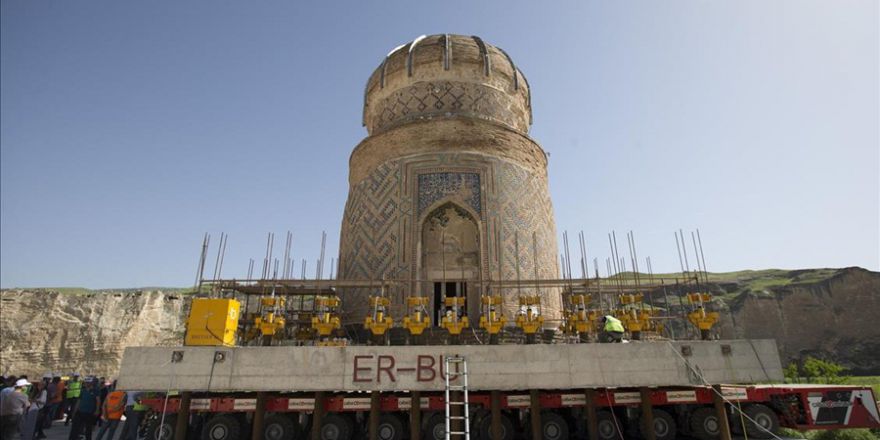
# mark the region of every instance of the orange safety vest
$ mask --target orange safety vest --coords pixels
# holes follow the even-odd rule
[[[66,389],[66,383],[63,381],[59,381],[56,385],[56,392],[54,397],[51,401],[51,403],[60,403],[64,400]]]
[[[125,391],[113,391],[108,394],[103,406],[104,412],[104,417],[108,420],[119,420],[123,415],[127,398]]]

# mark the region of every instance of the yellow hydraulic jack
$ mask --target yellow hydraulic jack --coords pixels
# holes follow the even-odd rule
[[[485,329],[489,335],[490,345],[498,344],[499,334],[508,320],[498,310],[502,305],[502,297],[499,295],[483,295],[481,298],[482,311],[479,324],[479,327]]]
[[[332,334],[341,327],[341,322],[338,314],[338,310],[340,303],[340,298],[337,296],[316,296],[315,303],[316,314],[312,318],[312,328],[316,331],[319,340],[317,345],[324,345],[331,346],[340,344],[335,341],[329,340]]]
[[[526,343],[533,344],[536,342],[536,333],[542,329],[544,321],[541,311],[541,301],[540,296],[520,296],[519,301],[520,309],[516,318],[516,325],[521,328],[526,336]]]
[[[431,325],[431,320],[427,309],[428,297],[422,296],[417,296],[413,297],[407,297],[406,303],[407,309],[407,313],[403,320],[403,327],[407,329],[411,338],[420,338],[426,328]]]
[[[580,342],[589,342],[590,336],[595,332],[596,324],[599,318],[599,313],[596,311],[590,311],[586,308],[591,301],[591,295],[578,294],[570,296],[571,305],[571,309],[566,313],[564,329],[567,334],[572,335],[578,335]]]
[[[272,339],[282,337],[285,326],[285,318],[278,313],[285,308],[285,297],[266,296],[261,298],[260,302],[262,313],[254,318],[254,327],[258,330],[262,340],[262,345],[267,346],[271,345]]]
[[[621,320],[625,327],[630,333],[632,340],[640,340],[643,331],[653,330],[651,318],[652,318],[652,312],[644,308],[642,292],[634,294],[623,294],[619,295],[619,299],[620,303],[624,308],[617,311],[617,317]]]
[[[457,343],[460,335],[463,329],[469,327],[468,317],[459,312],[466,306],[466,297],[450,297],[446,296],[444,300],[445,311],[441,320],[440,326],[446,329],[454,342]]]
[[[706,340],[711,339],[710,331],[719,318],[719,312],[706,312],[705,304],[711,302],[712,295],[707,293],[688,293],[688,302],[698,307],[688,314],[688,320],[699,329],[700,333],[701,339]]]
[[[370,296],[369,301],[371,311],[371,315],[366,317],[364,326],[371,332],[375,343],[383,345],[387,345],[387,332],[393,325],[393,319],[388,314],[388,308],[390,305],[390,299],[382,296]]]

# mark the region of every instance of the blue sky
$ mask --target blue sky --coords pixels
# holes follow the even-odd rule
[[[81,286],[90,287],[183,286],[193,283],[202,233],[230,234],[224,274],[242,277],[250,257],[262,258],[266,232],[294,231],[294,258],[308,258],[313,272],[322,230],[328,231],[328,255],[335,255],[341,216],[347,194],[348,155],[366,133],[360,124],[363,85],[388,50],[425,33],[475,34],[507,51],[528,77],[533,91],[534,124],[530,133],[550,154],[550,181],[559,233],[585,231],[590,255],[605,261],[608,231],[635,231],[640,256],[651,256],[656,271],[678,270],[673,230],[701,228],[709,270],[861,266],[880,271],[880,183],[878,2],[872,1],[415,2],[49,1],[2,0],[0,83],[0,184],[0,284],[4,286]]]

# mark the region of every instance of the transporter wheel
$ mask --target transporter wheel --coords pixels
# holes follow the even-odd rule
[[[569,427],[567,421],[561,416],[554,412],[541,412],[541,424],[542,440],[565,440],[569,439]],[[532,439],[532,433],[530,423],[524,430],[527,438]]]
[[[273,414],[266,418],[264,422],[264,433],[263,438],[266,440],[292,440],[298,438],[300,435],[300,430],[297,423],[287,415],[283,414]]]
[[[654,408],[653,413],[654,423],[653,427],[655,438],[657,440],[675,440],[677,432],[675,420],[667,411],[660,409]],[[643,438],[647,438],[643,425],[640,429]]]
[[[353,437],[354,426],[352,421],[349,417],[342,415],[333,413],[324,415],[320,431],[320,436],[321,440],[349,440]]]
[[[516,432],[513,423],[507,415],[503,413],[501,415],[501,439],[494,439],[491,435],[492,416],[490,412],[479,420],[476,429],[480,439],[485,440],[514,440]]]
[[[383,440],[402,440],[406,434],[405,426],[400,417],[394,414],[380,414],[377,435],[378,439]]]
[[[428,440],[445,440],[446,427],[445,426],[445,414],[441,413],[436,413],[426,420],[428,421],[424,424],[423,437]]]
[[[145,440],[174,440],[176,428],[176,415],[172,414],[166,414],[163,421],[160,413],[157,418],[149,422],[146,433]]]
[[[240,421],[238,418],[230,414],[221,414],[212,418],[206,423],[201,436],[202,440],[236,440],[240,437],[242,429]]]
[[[612,413],[606,410],[597,411],[597,422],[598,440],[616,440],[621,438],[621,433],[619,429],[619,424],[615,419]]]
[[[719,438],[721,429],[720,423],[714,408],[710,407],[701,407],[694,410],[690,416],[690,425],[693,435],[703,440],[713,440]]]
[[[754,423],[746,419],[746,429],[748,436],[760,439],[768,439],[773,437],[772,433],[778,432],[780,426],[777,414],[771,409],[765,405],[761,404],[753,404],[746,407],[743,411],[745,415],[755,421]]]

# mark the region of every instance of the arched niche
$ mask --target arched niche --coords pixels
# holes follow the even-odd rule
[[[421,225],[420,244],[420,278],[425,281],[422,288],[422,293],[430,298],[432,317],[436,320],[443,296],[467,296],[467,311],[470,316],[478,316],[480,267],[480,227],[476,215],[466,208],[453,202],[441,202],[428,212]]]

